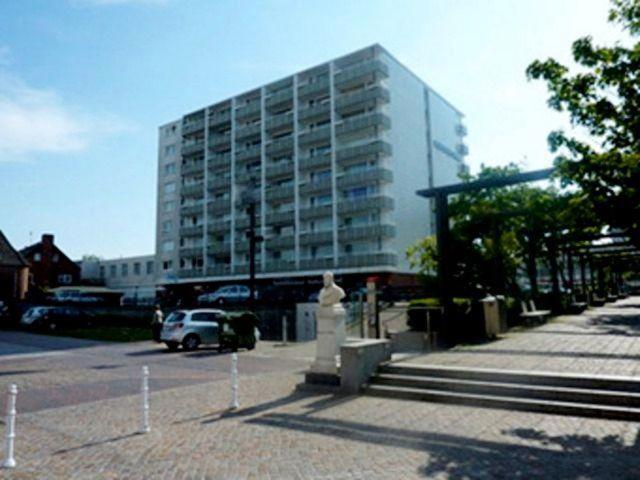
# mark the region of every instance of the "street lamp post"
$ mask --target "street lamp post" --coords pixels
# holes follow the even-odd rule
[[[249,217],[249,228],[246,232],[246,236],[249,241],[249,286],[250,292],[248,305],[250,310],[254,312],[255,292],[255,261],[256,245],[264,240],[262,236],[256,234],[256,205],[257,201],[256,196],[255,179],[251,178],[247,189],[243,192],[242,201],[247,208],[247,213]]]

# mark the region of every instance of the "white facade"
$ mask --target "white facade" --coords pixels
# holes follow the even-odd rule
[[[457,181],[457,175],[464,167],[464,116],[379,46],[375,45],[196,111],[159,128],[157,227],[157,279],[161,283],[245,278],[248,271],[248,242],[244,234],[249,221],[241,198],[252,178],[256,185],[258,230],[266,240],[257,249],[258,277],[315,275],[329,268],[338,273],[373,272],[410,272],[405,256],[406,247],[431,232],[433,220],[429,204],[415,195],[416,190]]]
[[[123,299],[127,301],[134,300],[140,302],[153,302],[156,295],[156,271],[155,254],[114,259],[81,261],[82,280],[99,281],[109,288],[124,293]]]

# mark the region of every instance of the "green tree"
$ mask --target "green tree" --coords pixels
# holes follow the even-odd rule
[[[640,142],[640,42],[635,41],[640,34],[640,0],[613,0],[608,20],[619,25],[629,34],[631,46],[625,46],[619,43],[609,47],[594,45],[591,37],[580,38],[572,44],[573,59],[582,67],[579,73],[571,73],[568,68],[552,58],[542,61],[536,60],[526,69],[529,79],[545,79],[550,95],[547,103],[552,109],[569,112],[572,125],[585,127],[589,141],[569,136],[564,131],[553,131],[549,136],[549,144],[552,151],[558,153],[556,164],[564,185],[572,184],[578,186],[587,197],[594,211],[609,227],[627,231],[635,245],[640,246]]]

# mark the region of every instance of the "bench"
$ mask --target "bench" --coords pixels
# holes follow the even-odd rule
[[[519,317],[524,320],[526,325],[538,324],[543,323],[546,319],[552,312],[548,310],[537,310],[534,302],[530,300],[528,308],[526,303],[523,300],[521,303],[522,312]]]

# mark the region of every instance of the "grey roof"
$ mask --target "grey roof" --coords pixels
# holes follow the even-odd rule
[[[28,266],[28,264],[22,255],[12,247],[8,240],[0,229],[0,266],[19,267]]]

